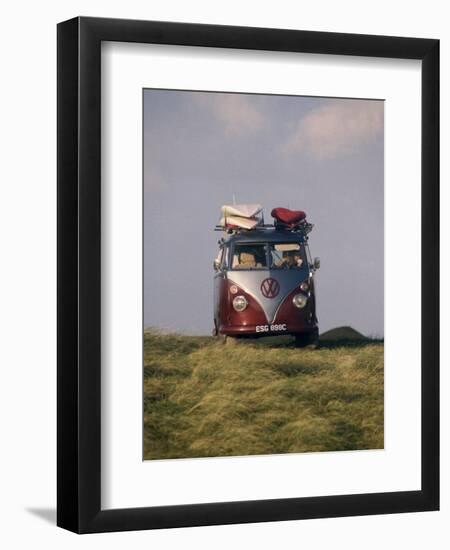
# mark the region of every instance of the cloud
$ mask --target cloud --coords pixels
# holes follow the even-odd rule
[[[239,94],[208,93],[206,94],[194,94],[195,100],[200,104],[208,108],[222,125],[226,134],[236,137],[254,134],[259,131],[265,126],[266,120],[262,112],[257,108],[252,100],[248,96]]]
[[[372,142],[383,129],[384,117],[384,103],[380,101],[342,100],[312,110],[301,119],[296,128],[294,133],[282,147],[283,152],[287,154],[296,154],[303,153],[318,160],[332,159],[342,155],[352,154],[362,145]]]

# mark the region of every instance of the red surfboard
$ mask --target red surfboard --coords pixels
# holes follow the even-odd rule
[[[304,211],[296,210],[292,210],[285,208],[279,207],[275,208],[271,211],[271,215],[277,222],[288,225],[294,226],[304,222],[306,219],[306,214]]]

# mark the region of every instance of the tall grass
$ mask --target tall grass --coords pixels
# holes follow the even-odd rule
[[[144,459],[311,452],[383,448],[384,433],[383,384],[383,342],[364,342],[342,345],[334,342],[316,350],[298,349],[279,340],[247,341],[232,346],[224,345],[213,338],[160,334],[148,330],[144,336]]]

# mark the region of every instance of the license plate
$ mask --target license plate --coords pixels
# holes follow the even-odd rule
[[[285,324],[270,324],[266,325],[257,325],[256,327],[256,331],[257,333],[272,332],[282,332],[287,330],[287,325]]]

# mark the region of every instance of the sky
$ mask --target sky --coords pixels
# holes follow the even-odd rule
[[[143,96],[144,138],[144,326],[192,334],[210,334],[212,329],[213,293],[213,260],[217,254],[217,242],[222,234],[213,230],[219,219],[221,205],[232,203],[258,203],[264,205],[266,222],[271,221],[270,212],[275,206],[303,210],[314,227],[309,240],[311,255],[320,257],[321,266],[316,275],[317,312],[320,332],[343,325],[349,325],[368,336],[384,336],[384,102],[379,100],[326,98],[146,89]]]

